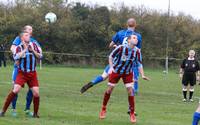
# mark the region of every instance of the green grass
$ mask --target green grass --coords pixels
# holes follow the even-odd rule
[[[41,98],[40,113],[41,119],[26,118],[23,111],[25,105],[25,97],[27,89],[27,86],[20,92],[17,107],[18,117],[14,119],[11,115],[11,109],[7,111],[6,117],[0,118],[0,125],[130,125],[129,118],[126,113],[128,104],[126,91],[121,81],[118,85],[117,85],[112,95],[108,106],[107,117],[105,120],[99,120],[98,117],[102,101],[103,94],[107,86],[106,81],[94,87],[84,94],[82,96],[79,91],[82,85],[87,82],[95,76],[102,73],[103,69],[79,68],[53,67],[49,66],[42,69],[43,70],[38,70],[38,74],[40,83],[40,90]],[[195,103],[182,103],[182,96],[180,80],[175,72],[171,72],[166,76],[159,70],[155,70],[146,70],[146,74],[152,78],[150,82],[140,80],[139,94],[136,98],[136,110],[139,115],[137,118],[137,125],[191,125],[192,117],[198,103],[198,98],[195,98]],[[8,92],[11,88],[11,78],[12,66],[7,68],[0,68],[0,105],[1,107]],[[197,97],[200,95],[199,87],[197,85],[194,96]]]

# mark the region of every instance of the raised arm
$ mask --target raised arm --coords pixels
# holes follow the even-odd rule
[[[42,56],[42,51],[41,47],[40,47],[34,43],[33,42],[31,46],[29,46],[29,50],[33,52],[36,57],[36,58],[41,59],[43,55]]]
[[[142,79],[149,81],[151,79],[149,78],[146,76],[145,76],[143,67],[142,62],[142,57],[140,49],[138,49],[138,51],[136,53],[136,59],[139,71],[139,72],[141,75]]]
[[[20,59],[20,58],[24,57],[25,53],[26,52],[28,47],[26,46],[24,46],[24,50],[20,50],[22,49],[18,46],[17,48],[16,46],[16,51],[14,55],[14,59],[15,61]]]

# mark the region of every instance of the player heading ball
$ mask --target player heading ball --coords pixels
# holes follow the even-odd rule
[[[134,99],[132,86],[133,86],[133,71],[132,65],[133,67],[133,62],[141,63],[142,62],[140,50],[136,46],[138,42],[137,37],[136,35],[132,35],[127,38],[128,44],[124,45],[120,45],[113,50],[109,57],[109,63],[110,67],[109,74],[109,78],[108,87],[104,95],[104,97],[101,111],[99,115],[100,119],[104,119],[106,116],[106,107],[109,100],[111,94],[115,86],[121,78],[122,78],[125,85],[127,89],[128,94],[128,98],[130,109],[130,120],[133,124],[134,123],[136,122],[136,118],[134,113],[135,109],[135,103]],[[145,75],[144,77],[147,79],[148,79]]]

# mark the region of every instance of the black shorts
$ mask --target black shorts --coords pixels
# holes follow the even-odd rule
[[[185,73],[183,74],[182,83],[185,87],[186,86],[191,85],[189,86],[194,86],[196,83],[196,74],[194,73]]]

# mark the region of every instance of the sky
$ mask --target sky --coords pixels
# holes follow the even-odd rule
[[[148,8],[153,9],[160,10],[158,11],[166,12],[168,9],[168,2],[169,0],[67,0],[70,2],[80,2],[88,4],[92,6],[93,5],[97,4],[109,7],[115,5],[112,3],[120,3],[124,2],[124,4],[131,7],[132,6],[139,6],[143,5]],[[171,13],[178,14],[179,12],[183,12],[187,15],[189,14],[193,16],[196,19],[200,19],[200,0],[170,0],[170,6]],[[13,0],[0,0],[0,2],[4,2],[11,1]]]
[[[153,9],[155,9],[163,12],[167,12],[168,8],[168,6],[169,0],[69,0],[67,1],[78,2],[82,2],[90,5],[95,4],[104,5],[108,6],[108,7],[113,5],[113,3],[120,3],[124,2],[125,5],[130,6],[139,6],[143,5],[148,8]],[[183,12],[187,15],[189,14],[193,16],[196,19],[200,19],[200,0],[170,0],[170,7],[171,13],[178,14],[179,12]]]

